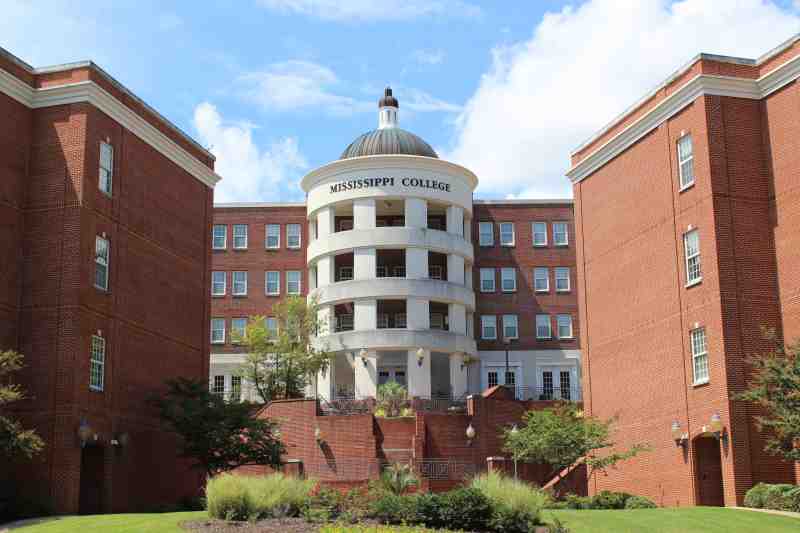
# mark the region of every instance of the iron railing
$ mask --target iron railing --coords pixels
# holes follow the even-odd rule
[[[551,401],[581,401],[581,389],[579,386],[559,387],[537,386],[535,387],[515,387],[514,390],[516,398],[520,400]]]
[[[339,394],[329,400],[319,397],[322,415],[349,415],[382,412],[383,416],[401,416],[405,413],[422,412],[443,412],[460,413],[466,411],[466,396],[456,397],[442,395],[408,398],[392,402],[385,402],[371,398],[357,398],[355,394]],[[391,413],[386,412],[387,408],[393,409]]]

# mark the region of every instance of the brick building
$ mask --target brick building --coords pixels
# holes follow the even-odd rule
[[[26,426],[35,428],[47,444],[43,452],[31,462],[0,465],[2,496],[35,501],[58,513],[143,510],[196,495],[201,478],[177,458],[176,438],[162,430],[157,418],[144,401],[166,379],[178,376],[204,378],[208,373],[210,239],[213,187],[219,178],[213,171],[214,157],[90,61],[35,69],[0,48],[0,258],[0,349],[16,349],[25,355],[26,367],[18,377],[31,398],[14,406]]]
[[[619,415],[617,440],[621,446],[647,441],[654,450],[624,464],[611,475],[594,480],[591,490],[620,489],[645,495],[664,505],[741,505],[745,491],[758,481],[798,483],[800,469],[765,453],[751,407],[730,397],[745,388],[750,377],[747,357],[769,349],[761,328],[772,328],[787,342],[800,336],[800,279],[797,268],[800,239],[796,230],[800,217],[800,134],[800,35],[755,60],[700,54],[574,152],[569,176],[574,184],[584,396],[587,412],[603,417]]]

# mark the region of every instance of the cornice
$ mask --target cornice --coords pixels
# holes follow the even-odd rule
[[[208,187],[213,188],[221,177],[160,131],[92,81],[35,89],[24,83],[4,70],[0,68],[0,91],[26,106],[33,109],[77,103],[88,103],[106,114]]]

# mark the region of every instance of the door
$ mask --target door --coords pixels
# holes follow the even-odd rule
[[[503,385],[513,390],[517,399],[521,394],[521,378],[520,380],[521,368],[518,366],[509,366],[507,372],[505,366],[492,366],[483,368],[482,385],[484,390],[499,385]]]
[[[539,381],[536,399],[541,400],[578,400],[576,386],[575,371],[573,368],[565,367],[549,366],[539,370]]]
[[[405,367],[381,367],[378,372],[378,384],[379,386],[389,381],[394,381],[406,388],[406,371]]]
[[[724,495],[720,449],[720,442],[715,437],[700,437],[694,440],[696,463],[696,469],[698,497],[698,505],[713,506],[724,506]]]
[[[81,452],[80,481],[79,506],[79,514],[99,514],[103,512],[104,474],[104,448],[100,446],[85,446]]]

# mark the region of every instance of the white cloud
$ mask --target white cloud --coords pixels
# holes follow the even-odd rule
[[[458,119],[453,149],[444,156],[476,172],[481,182],[479,193],[489,196],[571,197],[571,187],[564,175],[569,166],[569,152],[701,51],[747,57],[757,57],[800,30],[800,17],[763,0],[714,1],[686,0],[673,3],[663,0],[592,0],[576,8],[568,7],[557,13],[546,14],[527,42],[494,49],[491,69],[486,73]]]
[[[481,12],[477,6],[458,0],[304,0],[259,0],[259,4],[269,9],[281,12],[295,13],[327,20],[346,21],[406,20],[426,16],[448,15],[463,16],[478,16]]]
[[[216,172],[224,178],[215,188],[214,202],[296,200],[299,189],[297,185],[300,171],[308,167],[305,159],[299,150],[297,139],[292,137],[283,138],[264,150],[260,149],[253,140],[252,131],[255,126],[245,123],[226,124],[214,105],[204,102],[195,108],[193,122],[202,143],[210,146],[210,150],[216,157]]]
[[[395,92],[401,107],[418,112],[461,112],[462,106],[439,99],[421,90],[413,88],[401,87]]]
[[[443,62],[445,55],[444,51],[440,50],[432,50],[418,49],[412,55],[413,59],[418,63],[425,65],[438,65]]]

